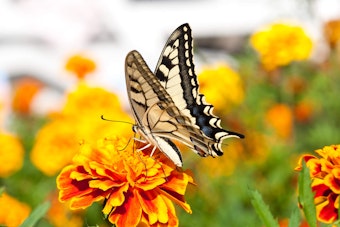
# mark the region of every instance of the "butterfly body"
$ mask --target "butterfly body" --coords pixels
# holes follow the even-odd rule
[[[150,143],[158,148],[166,155],[178,166],[182,166],[182,159],[181,154],[172,140],[177,140],[191,148],[192,150],[201,156],[206,156],[210,155],[214,157],[222,155],[221,144],[224,138],[235,137],[242,138],[242,135],[224,130],[220,126],[220,119],[212,114],[213,106],[205,102],[205,98],[203,94],[199,94],[198,87],[197,77],[194,71],[191,30],[188,24],[183,24],[172,33],[163,50],[160,58],[157,64],[155,73],[152,73],[142,57],[137,51],[132,51],[127,55],[125,69],[127,90],[134,117],[136,121],[135,130],[145,139]]]

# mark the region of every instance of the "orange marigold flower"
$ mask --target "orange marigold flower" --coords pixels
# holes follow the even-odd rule
[[[71,165],[65,167],[57,178],[57,186],[60,191],[59,196],[60,201],[70,201],[70,207],[73,209],[83,209],[88,207],[94,202],[105,200],[105,204],[102,211],[107,216],[109,221],[118,227],[125,226],[136,226],[142,222],[147,226],[178,226],[178,221],[172,201],[176,203],[191,214],[190,206],[184,201],[184,194],[188,183],[193,183],[193,179],[189,173],[178,170],[170,160],[160,153],[156,154],[161,156],[161,159],[155,156],[151,157],[147,154],[135,151],[132,146],[128,146],[125,150],[121,150],[126,146],[126,140],[117,138],[99,140],[96,145],[92,146],[88,144],[82,145],[80,152],[77,156],[75,156]]]
[[[31,107],[32,101],[38,92],[43,86],[43,84],[37,80],[35,80],[31,78],[24,78],[26,79],[22,79],[15,84],[14,88],[14,92],[12,100],[12,109],[16,112],[25,115],[29,114],[31,111]]]
[[[232,106],[239,105],[243,101],[245,96],[244,91],[243,83],[238,73],[231,68],[225,64],[221,64],[215,67],[205,68],[198,74],[200,85],[200,91],[205,94],[206,98],[209,103],[214,103],[215,109],[224,110],[230,110]],[[218,83],[215,82],[218,81]]]
[[[2,133],[0,131],[0,155],[1,159],[0,172],[0,177],[7,177],[22,168],[24,157],[24,149],[21,143],[18,138],[10,134]]]
[[[275,23],[264,28],[254,33],[251,37],[250,41],[252,46],[258,53],[260,57],[260,60],[264,68],[269,71],[276,69],[278,67],[287,65],[293,61],[298,61],[308,59],[311,53],[313,45],[311,40],[305,32],[302,27],[294,25],[278,23]]]
[[[267,112],[266,114],[266,118],[265,118],[268,124],[273,127],[275,131],[278,136],[284,139],[288,139],[292,134],[293,126],[293,114],[291,108],[285,104],[276,104],[270,108]]]
[[[327,41],[332,48],[336,47],[338,44],[340,40],[340,19],[333,19],[335,20],[331,20],[325,23],[324,28],[324,34]]]
[[[84,79],[86,75],[92,72],[96,69],[96,65],[94,61],[88,58],[81,55],[75,55],[71,57],[70,57],[66,64],[65,68],[69,71],[75,74],[78,78],[79,79]]]
[[[319,157],[307,154],[302,156],[299,161],[298,165],[295,169],[300,171],[302,168],[302,161],[304,161],[309,169],[312,182],[311,186],[314,193],[314,202],[316,206],[317,216],[318,220],[325,223],[332,223],[338,219],[339,200],[340,188],[340,145],[331,145],[315,151],[319,156]]]
[[[29,206],[17,200],[6,193],[2,193],[0,196],[0,226],[20,226],[21,223],[29,216],[31,209]]]

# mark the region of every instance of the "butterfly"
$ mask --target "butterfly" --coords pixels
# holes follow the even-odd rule
[[[199,93],[199,86],[196,75],[194,71],[193,54],[193,41],[189,24],[183,24],[176,29],[170,36],[165,45],[159,59],[154,74],[150,69],[139,52],[134,50],[127,54],[125,62],[125,70],[127,91],[132,111],[136,122],[133,128],[134,131],[140,134],[142,138],[162,152],[179,167],[183,165],[181,153],[173,141],[176,140],[184,144],[190,148],[196,153],[202,157],[211,156],[215,157],[223,154],[221,146],[223,140],[230,137],[243,138],[244,136],[240,134],[222,129],[220,125],[220,118],[212,114],[213,106],[205,101],[205,96]]]

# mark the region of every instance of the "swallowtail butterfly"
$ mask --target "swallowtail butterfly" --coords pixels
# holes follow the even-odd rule
[[[205,102],[205,96],[199,93],[199,86],[196,75],[194,71],[193,56],[193,42],[191,34],[191,30],[188,24],[183,24],[172,33],[165,46],[153,74],[142,57],[136,50],[129,52],[126,58],[125,69],[127,90],[134,117],[136,122],[133,130],[137,132],[155,148],[157,147],[178,166],[182,167],[182,160],[181,153],[172,140],[176,140],[186,145],[196,153],[203,157],[210,155],[214,157],[223,155],[221,147],[222,141],[227,138],[232,137],[243,138],[243,135],[225,130],[220,127],[220,119],[212,114],[213,106]]]

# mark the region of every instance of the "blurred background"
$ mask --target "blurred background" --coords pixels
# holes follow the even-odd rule
[[[291,0],[282,1],[258,0],[254,1],[192,0],[175,1],[119,0],[113,2],[108,0],[93,1],[87,0],[58,1],[26,0],[2,0],[0,4],[0,69],[2,94],[8,81],[13,81],[17,76],[28,75],[41,79],[48,83],[58,91],[70,87],[74,82],[73,78],[68,76],[63,66],[67,58],[74,54],[79,53],[90,56],[97,64],[95,75],[90,78],[91,83],[107,87],[117,92],[126,100],[124,81],[124,62],[126,54],[133,49],[140,51],[153,70],[167,37],[175,28],[184,23],[189,23],[193,30],[196,48],[214,49],[218,53],[230,53],[242,50],[247,42],[246,37],[264,24],[279,20],[294,20],[304,25],[313,39],[319,41],[322,23],[339,15],[340,3],[335,0],[303,0],[299,1]],[[50,91],[48,98],[39,97],[39,103],[35,105],[34,111],[43,112],[51,107],[50,98],[56,99],[54,105],[58,105],[58,98],[54,91]],[[198,56],[195,64],[200,66]],[[215,53],[214,58],[219,58]]]
[[[192,216],[177,208],[180,226],[230,226],[263,226],[250,201],[249,188],[258,190],[281,225],[287,227],[290,214],[297,206],[297,174],[294,170],[301,154],[311,153],[324,146],[339,143],[340,89],[339,65],[340,61],[340,1],[336,0],[168,0],[0,0],[0,139],[0,193],[6,194],[0,200],[0,225],[17,226],[30,214],[33,209],[46,200],[51,201],[51,208],[37,226],[112,226],[104,221],[100,203],[83,212],[70,211],[66,204],[60,204],[57,199],[56,178],[63,167],[69,164],[79,149],[79,141],[94,141],[111,133],[129,138],[133,135],[130,125],[101,121],[100,114],[110,119],[132,122],[125,86],[124,63],[126,54],[134,48],[140,52],[153,71],[164,44],[172,32],[183,23],[189,23],[192,29],[194,44],[194,61],[201,91],[215,107],[214,113],[221,117],[223,128],[245,134],[245,140],[225,140],[225,156],[203,159],[182,147],[185,169],[190,169],[198,186],[189,187],[186,197],[193,210]],[[7,207],[12,207],[12,222],[6,222],[7,212]]]

